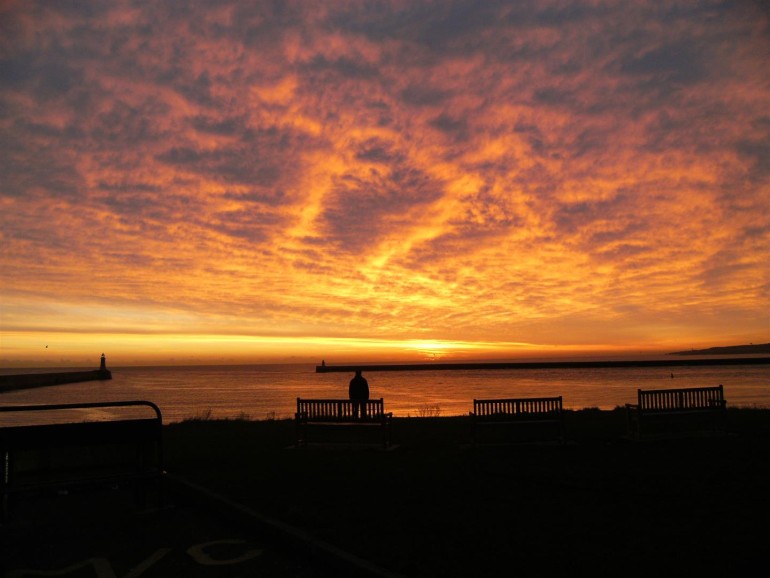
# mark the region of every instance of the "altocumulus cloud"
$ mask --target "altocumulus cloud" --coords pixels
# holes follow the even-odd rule
[[[757,340],[767,335],[770,103],[768,13],[752,2],[575,2],[571,1],[329,2],[206,1],[144,3],[128,1],[5,2],[0,10],[0,147],[3,299],[11,310],[42,311],[57,278],[58,326],[72,324],[66,308],[97,303],[136,307],[149,319],[158,311],[185,311],[182,330],[335,336],[523,341],[539,344],[629,344],[720,335]],[[11,315],[5,330],[24,331],[23,316]]]

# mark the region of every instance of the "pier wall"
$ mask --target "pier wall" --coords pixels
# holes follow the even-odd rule
[[[57,385],[98,380],[108,380],[112,378],[110,370],[105,369],[98,370],[42,373],[7,375],[0,376],[0,392],[14,390]]]
[[[747,357],[743,358],[674,359],[660,360],[628,360],[606,361],[564,361],[542,362],[518,362],[438,363],[392,364],[330,365],[324,364],[316,366],[315,373],[345,372],[349,373],[359,369],[366,371],[408,371],[431,370],[478,370],[501,369],[552,369],[575,368],[659,367],[721,365],[770,364],[770,357]]]

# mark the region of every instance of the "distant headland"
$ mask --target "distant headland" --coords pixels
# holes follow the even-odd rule
[[[743,355],[766,354],[770,354],[770,343],[753,344],[733,346],[713,347],[705,349],[681,351],[671,353],[668,355]]]

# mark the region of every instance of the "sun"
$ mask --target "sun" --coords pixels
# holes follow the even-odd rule
[[[407,346],[407,350],[418,355],[422,359],[429,361],[434,361],[447,358],[450,354],[462,348],[460,344],[451,342],[431,341],[416,341],[414,342],[409,342]]]

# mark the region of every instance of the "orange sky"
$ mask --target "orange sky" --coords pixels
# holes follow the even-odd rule
[[[96,364],[103,350],[112,364],[381,360],[494,358],[597,352],[652,352],[770,341],[770,34],[767,9],[758,2],[580,2],[554,1],[324,2],[44,2],[0,1],[0,340],[1,366]]]

